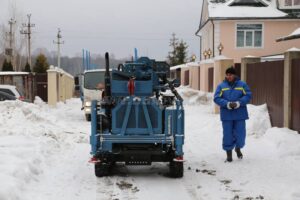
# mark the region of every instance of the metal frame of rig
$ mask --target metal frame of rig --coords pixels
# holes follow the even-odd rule
[[[112,70],[111,76],[109,72],[109,56],[107,52],[105,55],[106,62],[105,85],[104,95],[101,101],[93,101],[91,115],[91,134],[90,139],[92,159],[89,161],[95,164],[95,176],[101,177],[110,175],[110,171],[114,163],[119,162],[125,162],[126,165],[151,165],[152,162],[169,162],[170,174],[171,177],[182,177],[184,172],[183,165],[184,123],[184,116],[183,99],[174,88],[179,86],[178,80],[169,80],[168,75],[170,66],[164,62],[157,62],[146,57],[141,57],[135,61],[123,63],[119,65],[117,70]]]

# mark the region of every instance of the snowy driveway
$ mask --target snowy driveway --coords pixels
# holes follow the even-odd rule
[[[224,163],[225,155],[221,148],[221,124],[218,116],[211,113],[212,108],[210,104],[192,105],[186,106],[186,119],[185,168],[185,173],[183,179],[174,179],[164,176],[168,171],[167,163],[157,163],[150,166],[130,166],[118,165],[114,170],[114,177],[96,178],[93,171],[93,166],[88,163],[90,147],[88,141],[90,126],[84,119],[84,115],[80,110],[81,102],[77,99],[73,99],[64,104],[60,104],[55,108],[50,108],[39,101],[34,104],[28,104],[20,102],[1,102],[0,131],[0,200],[32,199],[39,200],[92,199],[103,200],[144,199],[167,200],[210,199],[214,200],[223,199],[300,199],[300,136],[294,132],[286,129],[270,128],[265,106],[249,106],[251,119],[247,124],[248,135],[246,147],[244,151],[244,160],[238,160],[234,158],[234,163]]]

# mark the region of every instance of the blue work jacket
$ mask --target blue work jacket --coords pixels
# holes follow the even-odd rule
[[[249,118],[246,104],[250,101],[252,94],[247,84],[239,79],[240,78],[236,77],[234,82],[230,83],[226,80],[219,84],[215,92],[214,97],[214,102],[218,105],[220,106],[220,116],[222,121],[229,120],[245,120]],[[227,107],[227,103],[230,102],[236,102],[237,100],[240,104],[240,107],[236,109],[228,109]]]

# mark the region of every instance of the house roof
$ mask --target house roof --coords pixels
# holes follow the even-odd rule
[[[195,34],[197,35],[204,26],[211,20],[247,20],[268,19],[296,19],[290,16],[286,13],[277,9],[276,0],[203,0],[200,24],[198,29]]]
[[[208,0],[208,12],[209,18],[277,18],[286,17],[287,15],[288,14],[277,9],[275,5],[273,5],[273,1],[269,2],[262,0],[229,0],[223,3],[218,3],[219,1],[214,1]]]
[[[290,35],[279,38],[276,40],[277,42],[289,40],[296,39],[300,38],[300,27],[298,28],[290,34]]]

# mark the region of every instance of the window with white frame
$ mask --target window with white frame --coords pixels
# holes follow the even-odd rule
[[[284,5],[288,7],[295,6],[300,6],[300,0],[285,0],[284,3]]]
[[[262,24],[237,24],[236,31],[236,47],[241,48],[248,48],[246,47],[254,48],[258,48],[262,47],[262,42],[263,38],[262,32],[263,27]]]

